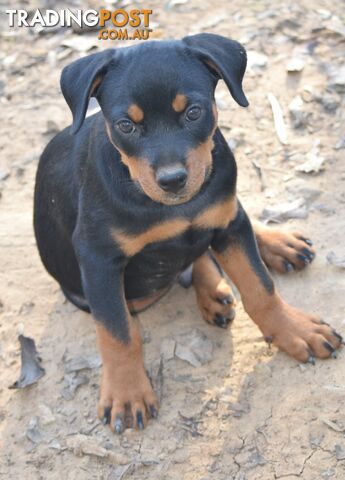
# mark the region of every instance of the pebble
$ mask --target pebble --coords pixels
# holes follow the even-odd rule
[[[303,58],[299,57],[294,57],[290,59],[286,66],[286,69],[288,73],[297,73],[302,71],[305,65],[305,62]]]

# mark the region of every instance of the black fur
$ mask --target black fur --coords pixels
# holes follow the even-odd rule
[[[179,205],[166,205],[151,200],[136,183],[131,180],[128,169],[122,162],[118,151],[109,140],[105,127],[105,119],[110,126],[112,136],[118,147],[128,155],[148,158],[153,169],[179,161],[183,162],[189,149],[196,147],[210,135],[213,127],[212,105],[216,83],[220,75],[224,78],[235,100],[242,105],[248,105],[241,84],[246,64],[245,51],[239,44],[215,35],[203,34],[172,42],[150,42],[133,47],[107,51],[78,60],[65,68],[62,74],[61,88],[73,114],[73,136],[69,127],[65,129],[50,142],[41,156],[36,180],[34,224],[37,243],[43,263],[48,271],[60,284],[67,297],[84,311],[89,308],[97,320],[102,322],[111,333],[123,341],[128,340],[125,300],[143,297],[170,285],[181,272],[213,244],[217,248],[220,231],[190,229],[174,239],[150,244],[130,259],[126,257],[109,233],[114,226],[128,234],[139,234],[154,224],[179,217],[191,219],[214,203],[236,192],[236,166],[234,158],[219,129],[214,134],[213,166],[212,173],[197,194],[190,200]],[[192,102],[201,105],[203,114],[199,121],[186,126],[182,116],[171,109],[171,103],[177,93],[183,91]],[[137,103],[145,113],[144,122],[129,139],[117,130],[115,121],[127,115],[128,105]],[[250,259],[256,265],[260,262],[248,218],[244,216],[238,241],[243,242]],[[96,96],[103,111],[84,120],[90,94]],[[233,237],[234,231],[223,230],[222,244]],[[262,278],[267,288],[268,281]]]

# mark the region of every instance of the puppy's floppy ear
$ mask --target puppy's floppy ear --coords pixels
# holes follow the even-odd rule
[[[231,94],[236,102],[243,107],[247,107],[249,103],[242,89],[242,82],[247,63],[247,58],[245,49],[241,44],[237,42],[218,35],[207,33],[203,33],[186,37],[181,40],[189,47],[191,52],[215,72],[218,77],[224,80]]]
[[[77,133],[81,126],[85,118],[87,108],[90,97],[95,95],[96,91],[104,76],[111,61],[114,57],[115,53],[113,49],[108,49],[102,52],[93,54],[77,60],[65,67],[62,72],[60,81],[61,89],[66,101],[69,106],[73,116],[73,122],[71,130],[73,134]]]

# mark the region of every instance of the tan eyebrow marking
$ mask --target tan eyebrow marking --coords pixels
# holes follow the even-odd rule
[[[178,93],[172,102],[172,107],[176,112],[181,113],[185,108],[187,104],[187,98],[185,95]]]
[[[128,109],[127,112],[130,118],[136,123],[137,123],[143,120],[144,116],[144,112],[143,111],[139,106],[135,104],[131,104]]]

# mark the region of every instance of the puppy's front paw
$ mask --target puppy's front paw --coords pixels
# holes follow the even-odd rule
[[[144,370],[140,368],[137,370],[134,368],[121,366],[114,371],[103,368],[98,414],[103,424],[109,424],[111,429],[118,434],[122,433],[125,428],[135,428],[140,430],[144,429],[149,418],[156,418],[158,414],[158,403],[148,378]]]
[[[285,232],[275,228],[261,227],[256,233],[258,244],[261,256],[267,266],[279,272],[284,273],[296,270],[301,270],[310,264],[315,259],[315,251],[312,247],[312,242],[301,234],[297,232]]]
[[[340,347],[343,342],[341,335],[335,331],[332,327],[319,319],[296,309],[282,302],[270,310],[266,311],[265,318],[259,325],[265,337],[266,341],[273,342],[276,346],[290,355],[299,361],[314,363],[316,358],[325,359],[331,357],[336,357],[336,350]]]
[[[105,328],[100,323],[96,324],[97,341],[103,362],[99,404],[98,409],[98,416],[104,424],[110,424],[111,429],[116,433],[120,433],[126,428],[136,428],[140,430],[146,426],[149,417],[156,418],[158,413],[158,404],[157,400],[145,371],[142,355],[141,340],[138,325],[129,317],[128,326],[130,339],[126,342],[122,342],[117,339]]]

